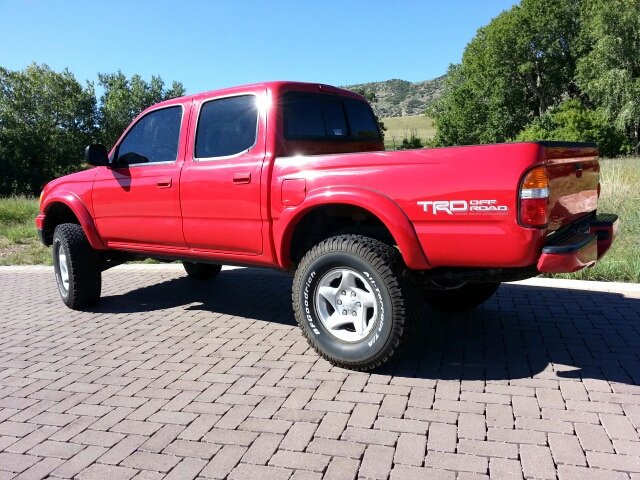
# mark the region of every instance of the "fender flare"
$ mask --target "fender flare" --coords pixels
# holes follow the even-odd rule
[[[279,219],[274,222],[273,234],[279,264],[286,269],[290,267],[290,249],[294,230],[301,219],[309,212],[315,208],[333,204],[341,204],[359,207],[369,212],[380,220],[390,232],[397,244],[406,265],[412,270],[422,270],[431,268],[422,249],[413,225],[404,212],[395,202],[382,193],[369,189],[359,187],[345,186],[343,187],[325,187],[309,192],[303,202],[298,206],[284,209]]]
[[[56,191],[47,196],[46,203],[41,207],[45,215],[45,224],[47,221],[46,216],[53,205],[58,203],[66,206],[71,210],[78,220],[84,231],[92,247],[97,250],[105,250],[106,247],[99,236],[93,219],[87,207],[75,193],[67,191]]]

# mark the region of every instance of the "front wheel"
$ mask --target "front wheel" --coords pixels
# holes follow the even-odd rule
[[[327,239],[317,245],[306,254],[296,271],[293,284],[293,305],[296,318],[311,346],[321,355],[334,365],[357,370],[368,370],[382,365],[396,352],[419,314],[419,290],[396,249],[382,242],[367,237],[352,235],[344,235]]]
[[[458,287],[444,290],[436,289],[427,289],[424,291],[423,298],[426,303],[439,310],[447,312],[458,312],[468,310],[482,304],[495,294],[501,283],[499,282],[487,282],[485,283],[463,283]]]
[[[92,248],[81,226],[76,224],[60,224],[55,228],[52,247],[55,278],[62,301],[70,308],[77,310],[90,306],[98,302],[101,291],[101,269],[99,253]]]

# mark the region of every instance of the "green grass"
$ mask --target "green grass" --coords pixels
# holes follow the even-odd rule
[[[0,198],[0,265],[29,265],[38,264],[51,265],[52,263],[50,251],[39,242],[35,226],[35,218],[38,214],[39,204],[37,199],[21,197]]]
[[[421,139],[423,143],[435,136],[436,130],[433,124],[433,120],[423,115],[418,115],[414,116],[397,117],[383,118],[381,120],[387,129],[384,133],[384,139],[386,150],[393,150],[402,144],[403,137],[408,139],[413,132],[416,137]]]
[[[620,217],[620,227],[617,238],[608,254],[593,269],[584,269],[572,275],[552,276],[585,280],[610,281],[640,283],[640,187],[640,157],[601,160],[601,173],[602,193],[599,203],[599,212],[614,213]],[[30,265],[37,264],[52,265],[50,250],[42,245],[38,240],[34,220],[38,212],[38,200],[24,197],[0,198],[0,265]]]

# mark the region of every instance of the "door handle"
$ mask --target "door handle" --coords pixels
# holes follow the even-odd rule
[[[236,184],[249,184],[251,181],[251,173],[235,173],[233,179],[233,183]]]
[[[162,188],[170,188],[172,185],[172,178],[161,178],[157,180],[157,187],[161,189]]]

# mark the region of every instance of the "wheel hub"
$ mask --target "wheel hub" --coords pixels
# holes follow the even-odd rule
[[[338,268],[328,272],[320,279],[315,295],[317,314],[322,324],[329,333],[338,339],[345,342],[358,342],[367,336],[374,329],[378,315],[378,309],[372,287],[368,280],[354,270],[347,268]]]

